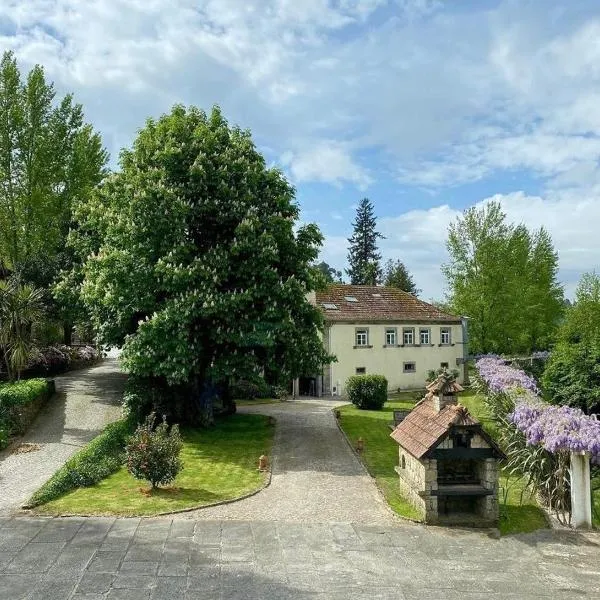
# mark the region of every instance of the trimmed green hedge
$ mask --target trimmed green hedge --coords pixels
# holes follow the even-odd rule
[[[75,488],[91,486],[118,470],[125,460],[125,448],[128,437],[134,432],[135,426],[132,420],[124,419],[110,424],[94,439],[70,459],[38,490],[34,494],[28,503],[29,507],[41,505],[58,497]]]
[[[0,384],[0,407],[6,408],[17,405],[23,405],[31,402],[48,390],[49,383],[46,379],[37,378],[24,380],[8,383]]]
[[[15,382],[0,384],[0,449],[6,448],[10,441],[11,436],[24,434],[44,402],[48,400],[55,392],[54,380],[38,379],[29,379]]]
[[[349,377],[346,383],[346,392],[350,401],[359,409],[374,410],[378,410],[383,407],[387,399],[387,393],[388,383],[386,378],[381,375],[357,375]]]

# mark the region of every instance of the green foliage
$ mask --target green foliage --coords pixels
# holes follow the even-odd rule
[[[342,272],[337,270],[333,267],[332,267],[327,263],[322,261],[314,266],[318,272],[322,277],[324,285],[335,283],[342,283]]]
[[[0,123],[0,185],[2,192],[0,203],[0,264],[13,271],[46,273],[42,278],[53,277],[52,268],[59,264],[57,257],[63,248],[70,221],[71,206],[101,180],[107,159],[99,137],[83,120],[82,108],[68,95],[56,102],[53,84],[46,82],[43,69],[36,64],[23,82],[13,52],[5,52],[0,63],[0,113],[3,117]],[[35,275],[29,281],[41,284]]]
[[[349,240],[348,262],[350,267],[346,272],[350,278],[350,283],[357,285],[375,285],[382,281],[382,272],[380,264],[381,256],[377,247],[377,240],[384,238],[376,229],[376,219],[371,202],[367,198],[363,198],[360,202],[356,213],[356,217],[353,223],[353,233]]]
[[[0,407],[8,407],[28,404],[47,391],[49,384],[47,380],[43,379],[29,379],[10,383],[0,384]]]
[[[229,126],[217,107],[208,115],[198,109],[176,106],[171,113],[147,122],[130,150],[121,152],[121,170],[107,179],[98,191],[78,206],[70,243],[83,266],[74,277],[80,279],[81,298],[89,309],[103,344],[123,347],[122,364],[129,374],[187,389],[185,422],[207,425],[213,423],[213,389],[234,379],[252,379],[264,369],[266,379],[273,383],[319,370],[328,359],[318,335],[324,324],[319,310],[309,304],[305,295],[317,285],[313,265],[323,238],[315,225],[295,226],[299,213],[292,187],[278,170],[267,168],[263,157],[256,150],[249,132]]]
[[[0,280],[0,356],[3,357],[9,381],[19,377],[22,370],[26,367],[34,346],[32,331],[36,325],[40,323],[44,314],[43,291],[28,285],[23,285],[18,278],[14,277],[8,280]]]
[[[449,370],[445,368],[439,368],[436,370],[428,370],[426,380],[429,383],[434,381],[438,377],[442,374],[447,373],[450,377],[451,382],[457,380],[460,375],[459,371],[456,369]]]
[[[388,384],[387,379],[381,375],[356,375],[348,378],[346,382],[346,392],[349,400],[359,409],[373,410],[377,410],[381,409],[386,401]]]
[[[264,380],[260,379],[256,381],[241,380],[232,384],[230,388],[230,394],[234,399],[247,400],[252,400],[258,398],[268,398],[273,397],[273,388],[267,384]]]
[[[42,379],[30,379],[0,384],[0,449],[6,447],[11,436],[22,435],[30,424],[35,413],[26,408],[40,397],[47,399],[55,392],[54,381]]]
[[[544,229],[531,233],[522,225],[515,226],[508,223],[499,202],[490,202],[482,208],[470,208],[450,226],[447,247],[451,261],[443,267],[450,293],[450,303],[454,313],[469,316],[469,352],[473,354],[483,353],[514,354],[549,348],[563,311],[563,291],[557,280],[558,258],[549,235]]]
[[[88,487],[93,485],[118,470],[125,460],[125,447],[127,439],[133,429],[132,422],[124,419],[108,425],[102,432],[81,450],[71,458],[33,495],[28,504],[32,507],[47,503],[71,490],[80,487]]]
[[[383,281],[385,286],[393,287],[417,296],[423,291],[417,288],[412,276],[404,264],[399,260],[395,260],[389,259],[385,264],[383,270]]]
[[[547,362],[541,381],[545,397],[552,403],[576,407],[581,409],[587,414],[600,412],[600,276],[594,273],[587,273],[582,276],[576,291],[575,304],[567,310],[565,319],[558,330],[558,340]]]
[[[164,418],[159,425],[155,427],[155,414],[151,413],[143,424],[139,425],[134,433],[129,439],[126,447],[127,461],[127,469],[135,478],[151,482],[152,488],[171,483],[183,467],[182,463],[179,457],[183,446],[183,442],[177,425],[169,426]]]

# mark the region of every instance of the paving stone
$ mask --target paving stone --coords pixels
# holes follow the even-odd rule
[[[49,522],[44,526],[33,540],[35,542],[68,542],[74,537],[84,522],[82,519],[74,519],[66,518],[64,519],[55,519]]]
[[[188,520],[174,520],[171,527],[169,534],[169,539],[178,538],[192,538],[194,534],[195,523]]]
[[[93,558],[88,567],[89,572],[114,573],[118,570],[125,553],[117,551],[98,551]]]
[[[94,593],[96,594],[108,592],[115,577],[115,575],[108,573],[103,573],[85,572],[76,589],[76,593]]]
[[[151,590],[147,589],[122,589],[112,589],[106,597],[106,600],[148,600],[150,597]]]
[[[39,582],[40,576],[28,574],[0,574],[0,587],[1,595],[0,597],[12,600],[20,600],[25,598],[30,594],[31,594]]]
[[[125,574],[125,573],[136,574],[153,575],[157,572],[159,563],[155,562],[141,561],[123,561],[120,567],[119,572]]]
[[[69,597],[78,584],[79,577],[73,578],[58,577],[57,575],[53,574],[44,578],[35,588],[28,600],[64,600]]]
[[[158,577],[156,584],[150,595],[151,600],[169,600],[178,599],[183,597],[187,588],[187,577]]]
[[[73,546],[70,544],[63,548],[56,561],[51,568],[51,573],[62,573],[68,576],[74,573],[79,573],[85,569],[89,564],[97,551],[97,547],[92,544],[86,545]]]
[[[125,560],[130,561],[160,562],[162,555],[162,545],[148,544],[132,544],[126,553]]]
[[[45,542],[37,543],[31,542],[19,551],[15,556],[11,562],[4,567],[5,573],[42,573],[49,569],[56,560],[60,551],[64,547],[64,543],[60,542]]]
[[[151,575],[147,575],[128,573],[119,573],[114,580],[112,584],[113,588],[144,589],[151,589],[155,585],[157,577]]]

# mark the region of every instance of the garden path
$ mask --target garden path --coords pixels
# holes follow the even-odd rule
[[[270,486],[252,497],[234,503],[201,509],[186,514],[192,519],[209,519],[281,521],[310,523],[353,522],[376,525],[392,525],[398,521],[386,504],[375,484],[350,448],[336,424],[332,408],[345,403],[324,399],[305,399],[280,403],[240,407],[240,412],[252,412],[273,416],[277,423],[272,457],[272,478]]]
[[[19,509],[41,485],[75,453],[97,435],[107,424],[120,418],[121,412],[121,398],[125,377],[120,371],[116,358],[107,358],[99,365],[86,369],[71,372],[55,378],[57,393],[40,412],[32,425],[21,441],[21,444],[38,444],[40,449],[25,453],[12,453],[10,448],[0,454],[0,514],[7,514]]]

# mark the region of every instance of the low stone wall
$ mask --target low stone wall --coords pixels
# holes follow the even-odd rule
[[[47,387],[45,391],[39,395],[32,401],[25,404],[15,405],[11,406],[7,411],[7,415],[8,419],[11,424],[11,435],[23,435],[29,427],[37,415],[40,410],[44,405],[54,394],[56,390],[54,379],[47,379]]]
[[[436,522],[438,515],[437,497],[430,495],[432,490],[437,489],[437,461],[430,459],[420,461],[400,447],[399,452],[399,465],[396,470],[399,476],[400,491],[405,498],[416,508],[421,518],[428,522]]]

